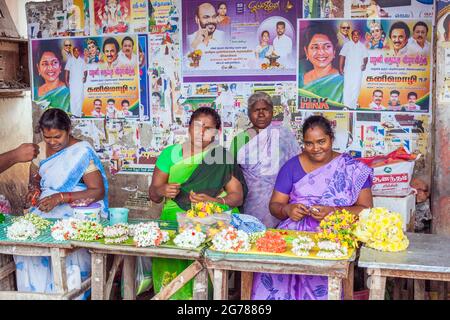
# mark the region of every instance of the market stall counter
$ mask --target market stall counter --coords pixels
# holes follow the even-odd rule
[[[445,283],[450,281],[450,237],[433,234],[406,233],[409,240],[409,246],[406,251],[396,252],[384,252],[365,247],[361,248],[358,266],[366,268],[370,279],[370,300],[385,300],[386,277],[414,279],[414,298],[420,300],[425,299],[425,280],[430,280],[441,281],[441,287],[439,295],[439,299],[445,299],[447,296]]]

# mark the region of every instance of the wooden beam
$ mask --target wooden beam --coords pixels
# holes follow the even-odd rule
[[[430,280],[443,281],[450,281],[450,273],[438,272],[413,271],[407,270],[380,269],[379,269],[376,269],[379,274],[388,277],[392,277],[412,279]],[[370,275],[374,272],[372,268],[368,268],[368,274]]]
[[[328,300],[341,300],[342,296],[342,279],[335,277],[328,277]]]
[[[75,289],[70,291],[61,298],[63,299],[72,300],[76,298],[80,295],[84,293],[90,288],[91,288],[91,279],[90,277],[82,283],[80,289]]]
[[[193,300],[208,300],[208,269],[204,268],[203,269],[199,271],[197,275],[194,277],[193,292]]]
[[[105,294],[105,299],[109,300],[111,298],[111,294],[113,282],[118,269],[120,265],[123,261],[124,257],[119,255],[115,255],[114,258],[112,267],[110,271],[109,272],[108,278],[106,283]]]
[[[385,294],[386,278],[387,277],[374,274],[373,273],[370,277],[370,288],[369,300],[384,300],[385,298]]]
[[[241,300],[251,300],[251,296],[253,280],[253,273],[251,272],[241,272]]]
[[[61,294],[54,294],[34,293],[28,292],[6,291],[0,291],[0,300],[59,300],[63,299],[63,295]]]
[[[181,273],[167,285],[156,295],[151,300],[167,300],[195,276],[200,272],[203,268],[202,264],[198,261],[194,261],[192,264]]]
[[[425,280],[416,280],[415,278],[414,283],[414,300],[425,300]]]
[[[54,285],[54,289],[56,293],[64,294],[68,292],[67,282],[66,263],[66,259],[61,251],[65,250],[57,248],[51,248],[51,262],[53,275]]]
[[[214,292],[213,299],[216,300],[228,300],[228,272],[227,270],[215,269],[214,272]]]
[[[349,266],[348,278],[347,276],[347,278],[343,280],[344,300],[353,300],[354,284],[354,262],[351,262]]]
[[[0,279],[7,277],[16,270],[14,261],[12,261],[0,268]]]
[[[105,293],[106,271],[106,254],[102,254],[91,252],[91,258],[92,274],[91,278],[92,294],[92,300],[104,300],[106,296]]]
[[[135,256],[125,256],[124,259],[123,271],[124,287],[124,300],[135,300],[136,298],[136,286],[135,282],[136,278],[136,261],[137,257]]]

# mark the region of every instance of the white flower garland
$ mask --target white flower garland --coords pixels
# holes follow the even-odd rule
[[[153,222],[147,223],[140,223],[132,228],[133,230],[133,239],[137,246],[139,247],[158,246],[165,242],[169,240],[168,232],[162,231],[159,227],[157,223]]]
[[[226,229],[221,230],[218,234],[216,234],[212,240],[212,242],[216,250],[223,251],[239,251],[241,252],[250,250],[250,240],[248,234],[241,230],[238,230],[231,226]]]
[[[129,229],[127,224],[116,224],[112,226],[105,227],[103,232],[104,234],[105,239],[104,240],[105,244],[118,244],[123,242],[127,240],[129,236]]]
[[[298,256],[305,257],[305,256],[309,256],[309,251],[315,246],[315,242],[310,237],[306,236],[299,235],[298,237],[293,240],[292,245],[292,252]]]
[[[326,258],[338,258],[346,256],[348,253],[347,247],[341,246],[340,242],[324,241],[319,241],[318,244],[317,244],[320,250],[317,254],[317,257]]]
[[[188,228],[176,236],[174,240],[175,245],[182,248],[189,249],[194,249],[198,247],[205,241],[206,237],[205,233],[197,231],[191,228]]]
[[[24,219],[19,219],[7,228],[7,236],[9,239],[18,240],[27,240],[28,238],[32,238],[32,239],[37,237],[41,234],[40,233],[38,229],[31,221]]]
[[[51,234],[54,239],[58,241],[70,240],[72,238],[76,231],[76,227],[77,223],[81,220],[71,218],[69,219],[63,219],[58,221],[52,226],[51,230]]]

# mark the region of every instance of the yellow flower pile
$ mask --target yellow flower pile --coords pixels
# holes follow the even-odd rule
[[[321,221],[320,226],[320,232],[315,235],[316,242],[325,241],[330,241],[340,243],[342,247],[351,248],[357,248],[357,240],[354,234],[354,230],[356,226],[356,217],[348,211],[344,210],[340,211],[338,210],[333,213],[327,216]]]
[[[367,247],[383,251],[395,252],[404,250],[409,246],[409,241],[402,230],[402,219],[399,213],[389,211],[389,209],[377,207],[379,208],[366,209],[361,212],[359,217],[359,221],[355,230],[355,234],[361,242],[364,242]]]
[[[219,206],[211,202],[199,202],[192,206],[192,208],[186,212],[186,217],[191,218],[204,218],[212,215],[215,213],[222,213],[223,209]]]

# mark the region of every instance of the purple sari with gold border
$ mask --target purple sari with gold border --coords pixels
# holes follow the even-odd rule
[[[347,154],[342,154],[331,161],[326,165],[304,175],[300,180],[293,184],[289,203],[301,203],[308,206],[318,205],[331,206],[352,206],[357,200],[364,184],[368,178],[372,178],[373,170],[366,165],[352,158]],[[328,277],[320,276],[276,274],[255,273],[252,294],[252,299],[259,300],[326,300],[328,296]],[[316,231],[319,225],[318,221],[308,216],[299,221],[294,221],[289,218],[279,224],[278,229],[285,229],[301,231]]]

